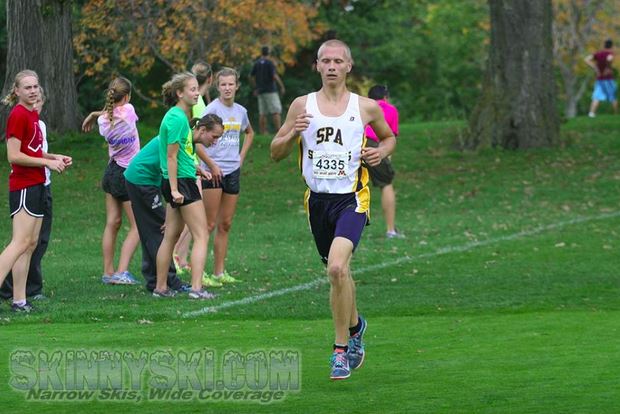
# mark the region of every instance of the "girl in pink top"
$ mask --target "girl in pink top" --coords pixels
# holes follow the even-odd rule
[[[396,198],[393,183],[395,172],[391,163],[391,156],[382,160],[379,165],[373,167],[367,166],[373,184],[381,189],[381,200],[382,208],[386,225],[386,237],[391,239],[394,238],[405,238],[404,234],[395,227],[396,207]],[[369,90],[368,97],[377,101],[383,112],[386,122],[396,137],[399,135],[399,123],[398,110],[388,102],[389,96],[387,87],[383,85],[375,85]],[[366,145],[370,147],[376,147],[378,144],[378,139],[373,129],[368,124],[365,130],[365,134],[368,139]]]
[[[104,174],[101,186],[106,194],[106,223],[102,239],[102,245],[104,268],[102,282],[106,284],[135,284],[136,280],[128,270],[129,264],[139,242],[139,236],[125,185],[124,172],[130,162],[140,149],[139,135],[136,124],[138,117],[133,107],[129,102],[131,95],[131,82],[123,77],[118,77],[111,82],[106,94],[106,103],[103,110],[91,113],[83,123],[83,131],[89,131],[96,118],[99,126],[99,132],[105,139],[108,144],[109,162]],[[114,269],[114,256],[116,240],[122,221],[122,215],[123,209],[130,223],[130,229],[122,245],[118,268]]]

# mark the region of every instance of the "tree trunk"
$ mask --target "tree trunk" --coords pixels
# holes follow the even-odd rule
[[[557,113],[555,83],[553,75],[553,62],[551,26],[552,20],[552,9],[551,0],[489,0],[491,19],[491,41],[488,65],[481,97],[470,118],[470,130],[464,145],[471,149],[482,147],[500,147],[508,149],[530,148],[551,146],[557,143],[559,134],[559,117]]]
[[[7,16],[7,65],[5,81],[2,91],[2,97],[9,93],[16,73],[24,69],[32,69],[38,73],[40,84],[44,89],[47,100],[41,117],[46,123],[49,129],[57,132],[74,131],[79,128],[79,117],[76,91],[73,72],[73,52],[71,22],[72,8],[72,0],[6,0]],[[0,110],[0,128],[3,137],[9,109],[3,106]]]

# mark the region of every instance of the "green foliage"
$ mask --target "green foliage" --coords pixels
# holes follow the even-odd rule
[[[351,47],[355,63],[353,74],[361,84],[358,92],[365,93],[368,86],[373,83],[386,83],[389,87],[392,99],[398,105],[404,119],[426,119],[463,118],[473,106],[477,98],[487,53],[485,42],[488,36],[488,13],[486,2],[482,0],[464,2],[456,0],[391,0],[377,1],[351,2],[352,8],[343,9],[337,1],[321,9],[322,15],[337,38],[346,41]]]

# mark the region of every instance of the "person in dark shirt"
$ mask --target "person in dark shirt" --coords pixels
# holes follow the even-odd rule
[[[596,72],[596,80],[589,113],[589,117],[594,118],[600,101],[607,101],[611,102],[614,112],[617,113],[618,109],[618,103],[616,97],[616,83],[614,79],[614,74],[612,64],[614,58],[613,49],[613,41],[608,39],[604,44],[604,49],[600,50],[593,54],[586,57],[585,62]]]
[[[269,59],[270,51],[268,47],[264,46],[261,50],[261,57],[255,61],[250,76],[250,84],[254,90],[254,95],[258,97],[259,115],[259,130],[260,134],[267,134],[267,115],[271,115],[276,131],[280,129],[281,123],[281,114],[282,108],[278,91],[278,86],[282,95],[286,92],[282,80],[278,75],[274,63]]]

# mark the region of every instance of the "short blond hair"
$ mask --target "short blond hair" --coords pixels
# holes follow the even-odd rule
[[[349,60],[351,64],[353,64],[353,60],[350,48],[346,43],[340,40],[336,39],[331,39],[322,43],[318,50],[317,55],[317,59],[320,59],[321,55],[326,47],[340,47],[344,49],[345,53],[345,57]]]

